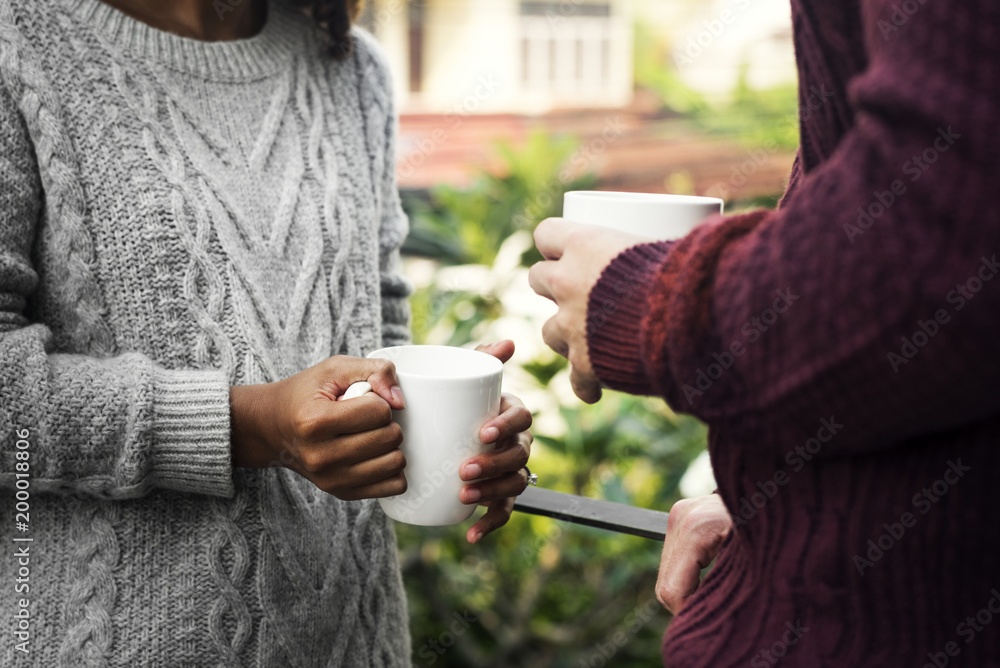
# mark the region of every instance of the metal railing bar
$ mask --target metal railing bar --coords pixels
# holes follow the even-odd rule
[[[515,501],[514,510],[524,513],[548,517],[559,520],[625,534],[638,536],[660,541],[664,541],[668,518],[668,513],[538,488],[530,487]]]

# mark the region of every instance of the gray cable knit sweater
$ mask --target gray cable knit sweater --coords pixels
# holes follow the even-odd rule
[[[355,355],[408,340],[407,284],[396,269],[406,226],[394,183],[394,120],[385,67],[370,37],[358,32],[356,54],[342,63],[323,57],[310,21],[274,0],[263,33],[249,40],[210,44],[173,36],[131,19],[97,0],[0,0],[0,505],[2,666],[410,666],[408,621],[392,527],[375,502],[341,503],[285,469],[234,471],[230,460],[228,386],[279,380],[338,352]],[[27,532],[14,526],[17,481],[28,493]],[[15,647],[19,600],[27,599],[29,643]],[[15,445],[18,432],[28,433],[27,459]],[[26,578],[16,552],[29,552]],[[27,587],[14,592],[19,573]]]

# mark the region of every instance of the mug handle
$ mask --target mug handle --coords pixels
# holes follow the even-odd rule
[[[338,398],[338,401],[348,400],[362,396],[372,391],[372,386],[366,381],[360,381],[354,383],[347,389],[343,395]]]

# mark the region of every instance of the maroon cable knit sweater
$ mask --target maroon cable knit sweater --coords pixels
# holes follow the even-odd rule
[[[667,632],[663,649],[667,666],[1000,666],[1000,12],[998,0],[792,0],[800,84],[802,146],[788,192],[778,210],[711,220],[679,242],[643,245],[625,252],[611,264],[591,293],[587,332],[592,363],[603,382],[615,389],[663,396],[675,409],[697,415],[710,425],[709,447],[720,493],[736,522],[709,576]]]

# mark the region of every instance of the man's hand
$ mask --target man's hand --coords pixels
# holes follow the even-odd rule
[[[700,585],[701,570],[711,564],[732,527],[732,519],[718,494],[710,494],[705,496],[678,501],[670,511],[665,541],[656,586],[656,595],[661,604],[676,616]]]
[[[467,542],[476,543],[486,535],[507,523],[512,512],[515,498],[523,492],[527,485],[527,474],[525,468],[529,458],[533,437],[529,430],[533,417],[520,400],[510,394],[502,394],[500,414],[483,425],[479,435],[484,444],[497,444],[493,450],[469,459],[462,464],[460,471],[463,481],[475,481],[463,487],[461,497],[463,503],[485,505],[488,509],[487,513],[467,531]],[[480,351],[492,355],[506,363],[514,354],[514,344],[510,340],[476,347]]]
[[[534,265],[529,272],[529,284],[536,293],[553,301],[559,306],[559,312],[544,325],[542,334],[544,341],[557,353],[567,358],[571,365],[571,381],[575,394],[586,403],[594,403],[601,398],[600,382],[594,374],[588,354],[586,324],[589,295],[605,269],[623,250],[648,240],[606,228],[575,223],[552,217],[540,223],[534,233],[537,248],[547,260]]]

